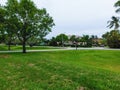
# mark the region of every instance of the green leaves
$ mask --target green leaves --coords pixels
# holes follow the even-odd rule
[[[106,40],[109,47],[114,48],[120,48],[120,33],[119,29],[120,25],[120,17],[118,17],[112,16],[111,20],[109,21],[108,22],[109,25],[107,27],[111,28],[110,29],[114,27],[114,30],[111,31],[104,34],[103,35],[102,37]],[[116,13],[119,13],[120,11],[120,0],[118,0],[115,4],[114,6],[117,8],[116,11]]]
[[[117,31],[120,26],[119,23],[120,23],[119,19],[120,17],[118,17],[112,16],[110,21],[108,21],[108,25],[109,24],[107,27],[112,28],[114,27],[115,31],[117,28]],[[117,8],[115,12],[118,13],[120,12],[120,0],[119,0],[113,5]]]
[[[120,11],[120,0],[116,2],[114,6],[117,7],[116,12],[117,13],[119,13]]]
[[[114,27],[114,29],[118,29],[120,25],[119,24],[119,17],[112,16],[111,20],[109,21],[108,22],[109,25],[107,27],[111,28]]]
[[[28,39],[33,38],[38,38],[38,37],[42,38],[46,36],[50,31],[51,33],[51,29],[54,25],[54,23],[52,17],[50,17],[46,10],[47,9],[41,9],[37,8],[33,1],[31,0],[8,0],[6,5],[4,7],[5,12],[6,10],[6,14],[1,14],[3,11],[2,12],[2,8],[0,8],[0,17],[4,17],[2,18],[0,18],[1,19],[0,22],[4,21],[6,21],[6,25],[5,27],[11,34],[15,34],[19,39],[25,48],[25,45]],[[26,52],[25,49],[24,47],[24,51]],[[5,20],[4,19],[5,17]],[[13,31],[15,32],[12,32]]]
[[[56,36],[56,41],[61,42],[65,43],[63,42],[68,41],[68,36],[64,34],[59,34],[61,35]]]
[[[103,33],[103,38],[107,40],[107,43],[110,48],[120,48],[120,31],[118,30],[113,30],[109,32],[108,32],[104,34]]]

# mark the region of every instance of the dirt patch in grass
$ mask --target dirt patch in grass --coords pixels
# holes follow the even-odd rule
[[[76,90],[86,90],[86,87],[80,87]]]
[[[11,55],[3,54],[5,55],[0,55],[0,58],[9,58],[10,56]]]
[[[29,62],[28,66],[32,67],[36,65],[32,63],[30,63]]]

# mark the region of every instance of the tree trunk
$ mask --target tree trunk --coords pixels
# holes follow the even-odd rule
[[[11,50],[10,45],[9,43],[8,45],[8,50],[10,51]]]
[[[26,22],[23,30],[23,53],[26,53]]]
[[[8,41],[8,50],[10,51],[11,50],[10,45],[11,47],[11,41]]]
[[[8,48],[9,52],[11,50],[10,45],[9,43]]]
[[[77,42],[75,45],[77,51]]]
[[[23,40],[23,53],[26,53],[26,42],[27,41]]]

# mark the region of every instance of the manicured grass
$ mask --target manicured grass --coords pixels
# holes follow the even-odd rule
[[[68,51],[40,52],[21,54],[23,53],[16,53],[0,54],[0,90],[120,90],[120,51],[112,51],[92,50],[82,50],[78,51],[72,50],[74,51]]]
[[[50,49],[60,49],[60,48],[49,46],[37,46],[29,47],[31,46],[26,46],[26,49],[29,50],[37,50]],[[12,51],[15,50],[22,50],[22,46],[21,45],[15,46],[16,45],[11,45],[11,49]],[[8,51],[8,46],[6,45],[0,45],[0,51]]]

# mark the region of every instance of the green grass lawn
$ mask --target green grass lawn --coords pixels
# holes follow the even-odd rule
[[[0,90],[120,90],[120,51],[115,51],[91,50],[81,50],[77,51],[73,50],[74,51],[68,51],[40,52],[28,53],[24,54],[20,53],[12,53],[0,54]]]
[[[60,49],[60,48],[49,46],[37,46],[29,47],[31,46],[26,46],[26,49],[29,50],[37,50],[50,49]],[[16,45],[11,45],[11,51],[16,50],[22,50],[22,46],[21,45],[15,46]],[[8,46],[6,45],[0,45],[0,51],[8,51]]]

